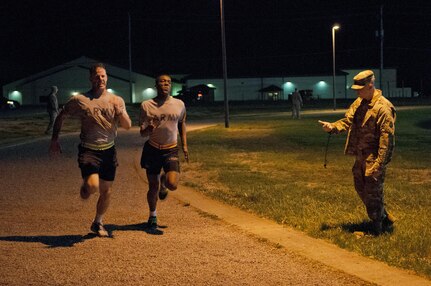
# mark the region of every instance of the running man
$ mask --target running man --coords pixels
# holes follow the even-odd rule
[[[157,228],[157,218],[156,209],[158,199],[162,200],[166,199],[169,190],[173,191],[177,189],[179,180],[180,168],[177,142],[179,133],[182,144],[182,148],[186,161],[188,162],[188,155],[186,131],[186,111],[184,103],[182,101],[171,96],[171,76],[163,74],[156,77],[156,82],[157,96],[153,99],[142,102],[141,106],[140,123],[140,132],[141,136],[145,137],[149,136],[143,148],[141,159],[141,167],[146,169],[149,186],[147,198],[150,213],[148,221],[148,227],[153,228]],[[160,174],[163,167],[164,174]]]
[[[131,125],[131,120],[126,112],[125,103],[122,98],[107,91],[107,84],[108,78],[105,66],[100,63],[93,65],[90,69],[90,81],[92,86],[91,90],[83,94],[73,96],[66,104],[58,116],[55,122],[50,147],[50,154],[56,154],[61,153],[61,149],[58,139],[63,122],[67,116],[72,116],[80,118],[81,122],[81,131],[80,136],[81,142],[78,148],[78,161],[83,181],[80,191],[80,195],[82,199],[88,199],[90,195],[99,192],[99,197],[96,209],[96,215],[90,229],[100,237],[106,237],[110,235],[103,226],[103,217],[109,207],[113,183],[118,165],[114,140],[117,134],[117,125],[119,124],[126,129],[130,129]]]

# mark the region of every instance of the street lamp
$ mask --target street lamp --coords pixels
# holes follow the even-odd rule
[[[335,65],[335,30],[337,30],[341,27],[337,24],[334,24],[332,27],[332,48],[333,66],[333,109],[336,110],[336,95],[335,78],[336,74]]]

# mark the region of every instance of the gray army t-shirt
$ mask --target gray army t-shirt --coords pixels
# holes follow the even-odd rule
[[[140,125],[144,130],[148,125],[151,119],[156,126],[150,135],[149,140],[160,145],[165,145],[177,143],[178,131],[178,123],[185,120],[186,112],[184,102],[169,95],[167,100],[163,104],[159,106],[157,102],[152,99],[143,102],[141,106]]]
[[[121,109],[125,110],[125,105],[124,100],[120,97],[108,92],[98,98],[92,97],[91,93],[87,92],[87,93],[73,96],[66,104],[64,108],[68,115],[80,118],[81,122],[81,132],[80,137],[82,143],[102,147],[113,143],[117,133],[118,120],[115,115],[114,103],[116,102],[120,105]]]

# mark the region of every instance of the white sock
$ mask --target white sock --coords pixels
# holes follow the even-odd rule
[[[150,211],[150,216],[152,216],[156,217],[157,216],[156,211],[157,210],[153,211]]]
[[[96,214],[96,216],[94,222],[102,224],[103,216],[104,215],[100,215]]]

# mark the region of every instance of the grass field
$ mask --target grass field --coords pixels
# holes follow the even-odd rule
[[[346,249],[384,261],[391,265],[413,270],[427,277],[431,277],[431,224],[430,220],[431,202],[431,130],[430,107],[398,111],[396,130],[396,145],[393,159],[388,168],[385,187],[386,208],[398,219],[393,233],[387,233],[379,237],[358,237],[353,231],[367,229],[368,221],[365,210],[354,189],[351,169],[354,158],[342,155],[346,135],[333,135],[330,139],[327,168],[324,168],[324,154],[327,137],[316,120],[334,121],[341,116],[329,115],[305,115],[302,120],[292,120],[289,113],[264,113],[253,116],[239,116],[231,121],[231,127],[227,129],[222,125],[188,134],[191,164],[183,164],[183,177],[182,181],[210,196],[249,211],[301,230],[314,237],[326,239]]]
[[[353,231],[367,228],[367,219],[365,210],[354,190],[351,169],[354,158],[342,155],[346,135],[330,136],[327,168],[324,168],[324,156],[327,134],[323,132],[317,120],[334,121],[341,116],[328,114],[324,115],[307,114],[300,120],[292,120],[289,113],[269,108],[256,109],[243,107],[239,112],[233,111],[229,128],[224,128],[222,108],[217,107],[213,109],[196,108],[190,109],[189,116],[192,120],[208,119],[215,115],[221,123],[219,126],[193,132],[188,135],[190,158],[190,164],[182,164],[182,182],[214,198],[303,231],[312,236],[330,241],[343,248],[386,262],[391,265],[413,270],[431,279],[431,224],[430,220],[431,202],[431,107],[399,110],[397,114],[395,153],[387,171],[385,190],[387,209],[398,219],[394,232],[377,237],[357,237]],[[41,115],[17,118],[9,117],[0,119],[0,144],[42,136],[48,122],[48,115]],[[76,121],[65,122],[64,132],[78,131]],[[136,125],[137,110],[136,105],[129,110]]]

